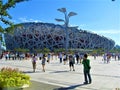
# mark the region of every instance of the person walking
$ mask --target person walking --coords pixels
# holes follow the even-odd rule
[[[77,52],[76,57],[77,65],[79,62],[79,52],[78,54]]]
[[[62,57],[63,57],[61,52],[60,51],[58,58],[60,59],[60,63],[62,63]]]
[[[84,54],[84,57],[82,62],[84,70],[83,69],[84,75],[84,80],[85,80],[84,84],[88,84],[92,83],[92,81],[90,73],[91,66],[90,65],[90,60],[86,58],[89,56],[86,54]]]
[[[46,58],[44,57],[46,57],[44,53],[43,55],[42,61],[41,65],[42,63],[42,69],[44,73],[45,71],[45,66]]]
[[[52,54],[48,53],[47,58],[47,62],[50,63],[50,59],[51,55]]]
[[[64,66],[66,63],[67,59],[67,55],[65,53],[63,56]]]
[[[105,64],[106,63],[107,57],[105,53],[103,56],[103,60]]]
[[[72,68],[74,72],[75,71],[74,66],[74,59],[72,55],[69,55],[69,62],[70,72]]]
[[[37,57],[35,53],[32,58],[33,71],[34,73],[36,69],[36,65]]]

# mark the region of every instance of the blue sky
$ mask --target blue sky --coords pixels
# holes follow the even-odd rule
[[[10,9],[9,12],[12,17],[13,22],[16,23],[27,22],[31,22],[35,21],[36,22],[45,22],[58,24],[62,24],[64,23],[57,22],[56,23],[55,18],[59,18],[64,19],[64,14],[56,10],[59,8],[65,7],[67,10],[67,12],[73,11],[79,14],[70,18],[70,22],[69,24],[73,26],[79,26],[80,29],[91,31],[109,38],[113,39],[116,43],[120,45],[120,0],[115,0],[117,1],[112,2],[112,0],[30,0],[30,1],[17,4],[15,8]]]

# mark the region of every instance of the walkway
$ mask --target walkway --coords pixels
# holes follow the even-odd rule
[[[65,65],[59,63],[59,60],[55,60],[57,59],[55,57],[54,60],[51,60],[50,64],[46,63],[46,72],[42,72],[41,63],[41,62],[39,59],[37,62],[37,69],[35,73],[31,72],[33,71],[32,68],[31,60],[23,60],[21,61],[17,60],[13,61],[11,60],[6,61],[5,59],[0,60],[0,68],[5,67],[11,67],[18,68],[22,71],[23,71],[27,74],[31,76],[31,80],[36,82],[33,82],[34,85],[36,85],[36,89],[35,88],[33,89],[33,87],[31,84],[31,88],[25,89],[26,90],[117,90],[117,89],[120,90],[120,61],[114,61],[113,58],[109,64],[107,64],[103,63],[102,58],[103,57],[98,57],[97,60],[94,60],[93,57],[89,57],[91,60],[91,70],[92,80],[92,84],[83,85],[84,78],[83,77],[83,69],[82,64],[75,64],[75,71],[69,71],[69,68],[68,63]],[[38,85],[36,84],[34,83],[38,83]]]

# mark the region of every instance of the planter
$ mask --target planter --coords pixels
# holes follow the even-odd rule
[[[5,88],[0,88],[0,90],[21,90],[21,88],[17,87],[11,87],[7,88],[9,87],[3,87]]]
[[[30,76],[23,73],[17,69],[7,68],[2,68],[0,72],[0,90],[21,90],[21,88],[24,88],[29,87],[30,83]]]
[[[30,86],[27,84],[25,84],[21,87],[19,88],[28,88]]]
[[[20,87],[7,87],[1,88],[0,86],[0,90],[20,90],[24,88],[28,88],[29,86],[30,85],[26,84]]]

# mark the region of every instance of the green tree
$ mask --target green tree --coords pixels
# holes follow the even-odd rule
[[[109,51],[112,53],[120,53],[120,48],[115,47],[111,50]]]
[[[15,48],[14,50],[18,52],[22,52],[25,53],[31,51],[29,49],[23,48]]]
[[[9,20],[13,18],[12,17],[8,12],[8,10],[11,8],[15,8],[15,6],[16,4],[22,2],[27,1],[29,0],[10,0],[4,1],[6,0],[0,0],[0,22],[6,25],[7,26],[9,26],[9,28],[3,28],[0,24],[0,32],[3,33],[8,33],[13,30],[15,26],[14,25],[12,21]]]
[[[37,53],[40,53],[44,51],[41,49],[35,49],[33,50]]]
[[[65,49],[63,48],[57,48],[59,49],[54,49],[54,52],[57,53],[61,52],[65,52]]]
[[[19,24],[15,25],[14,25],[12,21],[11,22],[12,16],[8,13],[9,9],[14,8],[15,8],[16,4],[22,2],[27,1],[29,0],[0,0],[0,42],[2,42],[2,45],[5,46],[5,43],[2,38],[3,38],[2,35],[2,34],[7,33],[13,34],[12,33],[14,32],[14,28],[22,25]],[[7,28],[4,28],[3,25],[6,25]]]
[[[92,49],[94,50],[90,53],[93,54],[97,54],[102,55],[104,52],[105,51],[101,48],[97,48],[99,49]]]
[[[50,52],[50,49],[46,48],[44,48],[42,53],[47,54]]]

